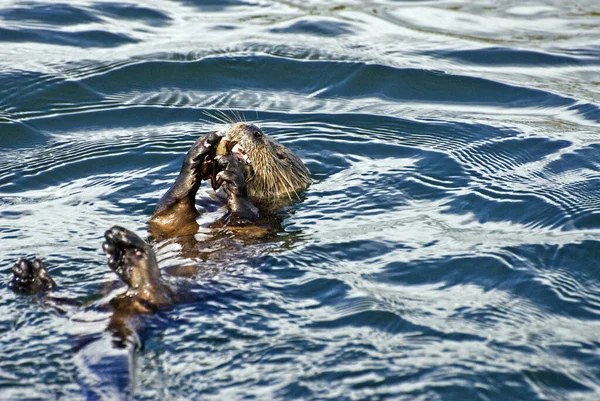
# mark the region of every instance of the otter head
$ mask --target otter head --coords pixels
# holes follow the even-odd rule
[[[235,155],[246,163],[245,170],[245,175],[249,199],[258,207],[264,209],[276,209],[299,198],[299,193],[306,189],[310,183],[310,175],[300,158],[287,148],[268,136],[254,124],[239,122],[232,125],[225,134],[225,138],[238,144],[231,150]]]

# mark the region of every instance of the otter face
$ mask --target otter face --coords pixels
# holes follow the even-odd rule
[[[237,143],[231,152],[246,163],[245,175],[249,199],[259,207],[277,208],[299,198],[298,194],[310,185],[310,175],[300,158],[287,148],[268,136],[254,124],[241,122],[231,125],[226,134],[226,138]]]

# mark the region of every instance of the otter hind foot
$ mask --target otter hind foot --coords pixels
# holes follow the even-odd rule
[[[131,287],[132,281],[133,270],[149,258],[149,252],[152,252],[148,244],[133,232],[119,226],[113,226],[105,232],[105,241],[102,247],[104,252],[108,259],[108,265],[119,277],[125,283]]]
[[[56,284],[47,271],[43,264],[42,260],[37,256],[33,261],[33,262],[27,259],[19,258],[12,269],[13,277],[8,284],[9,288],[16,293],[30,295],[50,291],[56,287]]]
[[[175,297],[174,289],[162,276],[159,269],[155,254],[151,246],[133,232],[119,226],[114,226],[105,232],[105,241],[102,248],[108,259],[109,266],[129,288],[126,298],[128,303],[135,301],[137,312],[146,312],[171,305]]]

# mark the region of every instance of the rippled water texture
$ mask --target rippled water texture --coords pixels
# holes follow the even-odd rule
[[[198,134],[218,126],[219,111],[260,123],[262,128],[300,155],[315,180],[301,202],[281,212],[282,228],[277,237],[244,245],[225,262],[206,262],[206,272],[195,279],[202,300],[149,318],[144,348],[137,355],[135,399],[277,400],[599,400],[600,390],[600,6],[597,0],[523,2],[519,0],[459,1],[161,0],[40,2],[6,0],[0,8],[0,399],[84,400],[74,344],[78,324],[73,315],[60,316],[34,298],[14,296],[5,285],[16,257],[42,255],[66,298],[94,299],[113,278],[100,251],[102,232],[117,223],[146,236],[146,220],[178,172],[182,157]],[[209,205],[204,220],[216,220],[225,210],[203,189],[199,200]],[[164,266],[182,262],[175,248],[158,245],[159,259]]]

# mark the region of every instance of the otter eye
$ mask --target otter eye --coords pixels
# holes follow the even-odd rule
[[[252,132],[255,138],[259,138],[263,136],[262,132],[259,131],[259,130],[255,130]]]

